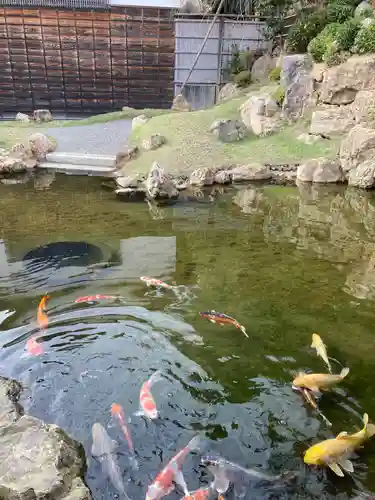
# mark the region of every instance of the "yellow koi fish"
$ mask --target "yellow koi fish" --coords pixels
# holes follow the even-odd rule
[[[330,364],[327,353],[326,347],[320,336],[318,334],[314,333],[312,336],[312,342],[311,347],[316,349],[317,353],[317,355],[321,357],[326,364],[328,368],[330,375],[332,372],[331,366]]]
[[[328,374],[307,374],[302,372],[298,373],[292,384],[294,388],[305,388],[311,391],[316,392],[327,389],[336,384],[340,382],[347,376],[349,372],[349,368],[343,368],[340,374],[336,375]]]
[[[350,435],[346,432],[342,432],[335,438],[323,441],[314,445],[307,450],[304,455],[304,462],[309,465],[315,465],[328,466],[337,476],[344,477],[343,469],[348,472],[353,472],[353,465],[351,461],[346,458],[365,441],[370,438],[375,434],[375,425],[368,423],[368,415],[364,413],[363,420],[364,426],[362,430]]]

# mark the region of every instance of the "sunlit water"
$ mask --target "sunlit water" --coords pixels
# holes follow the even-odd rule
[[[119,443],[118,458],[130,498],[143,500],[148,485],[172,455],[199,432],[205,451],[218,453],[235,462],[276,474],[289,470],[298,471],[299,477],[294,486],[273,492],[250,487],[247,498],[351,498],[356,490],[375,491],[375,443],[368,443],[354,460],[355,475],[342,479],[325,470],[304,467],[302,457],[307,446],[345,430],[349,432],[359,428],[365,410],[375,422],[374,378],[375,356],[375,199],[371,194],[333,188],[238,187],[216,197],[209,196],[150,211],[146,204],[122,204],[110,192],[100,189],[100,180],[61,176],[50,185],[40,177],[25,186],[0,186],[0,309],[17,311],[1,324],[0,374],[21,380],[26,388],[22,402],[29,413],[60,426],[85,446],[88,464],[86,479],[95,500],[115,498],[116,492],[101,472],[99,463],[90,456],[92,423],[110,424],[110,404],[118,401],[131,419],[130,426],[140,470],[131,470],[125,441],[117,428],[109,426],[109,435]],[[291,388],[293,373],[299,370],[324,371],[324,365],[310,346],[312,332],[318,332],[327,344],[329,355],[337,360],[333,368],[350,367],[351,373],[339,387],[321,398],[320,407],[334,426],[330,430]],[[40,357],[22,357],[26,340],[37,332],[36,309],[41,296],[46,290],[52,295],[47,307],[50,323],[42,338],[45,354]],[[165,377],[152,388],[161,415],[154,423],[132,414],[138,410],[140,386],[158,368]],[[182,467],[191,491],[210,482],[211,474],[199,465],[200,453],[192,453]],[[213,325],[198,313],[211,308],[232,315],[247,328],[249,339],[234,327]],[[148,275],[182,287],[177,295],[173,291],[148,289],[138,277]],[[76,297],[99,293],[119,296],[123,299],[92,304],[74,304]],[[181,490],[170,495],[171,499],[183,497]]]

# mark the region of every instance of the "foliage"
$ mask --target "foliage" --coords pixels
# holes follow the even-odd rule
[[[262,55],[263,51],[258,50],[252,51],[251,50],[239,51],[237,44],[232,44],[232,55],[227,65],[223,70],[223,75],[225,80],[235,80],[234,76],[242,72],[246,71],[250,71],[256,59]]]
[[[368,26],[363,26],[358,32],[354,42],[353,51],[360,54],[371,52],[375,52],[375,24],[372,24]]]
[[[361,2],[361,3],[357,8],[355,11],[355,17],[362,19],[368,18],[372,18],[374,17],[374,13],[373,9],[370,4],[366,5],[366,4]]]
[[[282,106],[285,98],[285,88],[281,85],[280,84],[274,92],[273,91],[272,98],[281,106]]]
[[[272,81],[276,82],[280,81],[281,73],[281,67],[276,67],[272,69],[269,74],[269,80]]]
[[[311,55],[316,62],[322,62],[324,58],[325,52],[328,50],[332,50],[331,47],[335,40],[337,34],[341,26],[339,23],[331,23],[324,28],[315,38],[311,40],[308,46],[308,50]]]
[[[327,52],[324,57],[324,60],[328,67],[338,65],[346,61],[350,56],[350,52],[345,51],[339,52],[336,51],[338,50],[333,50]]]
[[[352,47],[354,43],[356,37],[358,33],[361,28],[361,24],[359,20],[352,18],[341,24],[340,28],[337,33],[336,37],[336,41],[338,50],[343,51],[349,51]]]
[[[343,23],[354,15],[355,6],[353,4],[350,0],[335,0],[327,5],[327,18],[329,23],[337,23],[335,22]]]
[[[309,42],[319,34],[327,24],[327,14],[325,9],[318,9],[317,11],[311,14],[302,14],[302,17],[293,25],[288,34],[286,41],[286,48],[289,53],[306,53]]]
[[[251,81],[251,72],[248,70],[244,70],[239,73],[234,75],[233,78],[234,82],[240,87],[246,87],[250,85]]]
[[[258,15],[266,17],[266,26],[264,33],[266,39],[273,39],[279,35],[283,34],[285,16],[287,15],[289,8],[293,5],[293,0],[255,0],[255,9]]]

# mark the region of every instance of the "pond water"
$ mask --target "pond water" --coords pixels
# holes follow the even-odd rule
[[[132,500],[144,499],[147,486],[171,456],[199,432],[206,452],[216,452],[242,465],[277,474],[291,469],[300,473],[293,487],[275,492],[250,487],[246,498],[353,498],[355,490],[375,491],[375,442],[368,442],[354,460],[355,473],[340,479],[327,470],[304,467],[302,453],[310,445],[345,430],[349,432],[360,428],[364,411],[375,421],[373,377],[375,366],[375,198],[371,194],[338,188],[257,186],[230,188],[226,192],[150,211],[148,204],[128,204],[115,200],[112,193],[100,188],[100,179],[58,176],[52,181],[41,177],[19,186],[0,186],[0,309],[17,311],[1,324],[0,374],[18,379],[27,387],[22,403],[30,414],[60,426],[85,446],[88,462],[86,479],[95,500],[115,498],[116,493],[90,454],[92,423],[110,424],[110,405],[118,401],[131,418],[130,426],[140,470],[131,470],[124,440],[116,426],[107,430],[119,443],[118,458]],[[331,430],[291,387],[292,374],[298,370],[325,371],[324,364],[310,347],[312,332],[318,332],[326,343],[336,371],[347,365],[351,373],[340,386],[323,396],[319,405],[333,425]],[[152,388],[161,415],[154,423],[132,414],[138,409],[140,385],[158,368],[165,377]],[[36,311],[40,298],[47,290],[52,297],[48,304],[49,327],[41,337],[45,353],[38,357],[22,357],[26,340],[37,332]],[[200,454],[192,453],[182,467],[190,490],[210,482],[212,475],[200,465]],[[249,340],[235,327],[214,325],[198,314],[211,308],[231,315],[247,328]],[[182,287],[178,291],[149,289],[139,278],[145,274]],[[87,304],[74,304],[77,297],[101,293],[122,296],[121,300]],[[169,498],[182,498],[181,492],[173,492]]]

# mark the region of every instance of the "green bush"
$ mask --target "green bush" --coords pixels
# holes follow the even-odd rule
[[[367,27],[363,26],[358,32],[354,42],[353,52],[360,54],[371,52],[375,52],[375,24],[371,24],[371,25]]]
[[[286,48],[289,53],[306,53],[309,42],[318,35],[327,24],[328,23],[326,9],[320,9],[309,15],[303,14],[302,16],[291,28],[286,39]]]
[[[239,73],[234,75],[233,76],[233,81],[240,87],[247,87],[251,82],[251,72],[248,70],[244,70]]]
[[[338,50],[343,51],[349,51],[353,47],[356,37],[358,33],[361,28],[361,24],[359,20],[354,18],[346,20],[346,22],[342,23],[336,35],[336,41]]]
[[[327,50],[332,50],[331,46],[334,44],[337,35],[342,25],[339,23],[333,23],[328,25],[309,43],[308,47],[308,51],[316,62],[322,62],[324,59],[324,55]]]
[[[285,88],[281,85],[279,85],[272,95],[271,97],[280,105],[278,106],[282,106],[283,103],[285,98]]]
[[[281,73],[281,67],[276,67],[270,71],[269,76],[269,80],[272,81],[276,82],[280,81]]]
[[[327,5],[327,18],[329,23],[334,23],[338,22],[341,23],[345,22],[349,18],[353,17],[355,9],[353,3],[348,0],[335,0]]]

